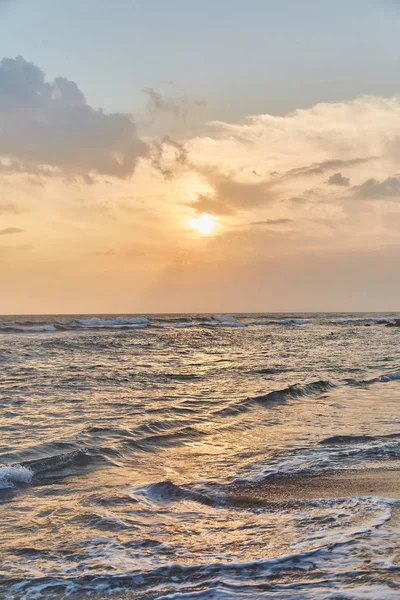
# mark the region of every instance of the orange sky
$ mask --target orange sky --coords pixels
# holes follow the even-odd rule
[[[189,100],[184,117],[179,110],[172,111],[173,99],[160,97],[146,109],[151,126],[123,113],[109,113],[91,107],[76,84],[61,77],[50,82],[39,67],[21,58],[0,62],[0,125],[3,134],[0,143],[0,263],[2,287],[0,313],[66,313],[353,310],[396,310],[400,287],[398,275],[400,208],[400,177],[398,168],[400,149],[400,99],[365,95],[350,101],[319,104],[281,116],[257,114],[238,122],[207,121],[203,106]],[[155,124],[178,135],[157,134]]]

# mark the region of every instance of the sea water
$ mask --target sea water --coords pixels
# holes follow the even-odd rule
[[[186,600],[271,598],[317,600],[400,598],[399,569],[399,501],[373,496],[274,501],[234,504],[227,492],[235,483],[265,481],[278,474],[326,473],[338,470],[377,469],[400,465],[400,328],[388,327],[400,316],[393,313],[360,315],[309,314],[293,315],[95,315],[0,317],[0,597],[12,599],[115,598]]]

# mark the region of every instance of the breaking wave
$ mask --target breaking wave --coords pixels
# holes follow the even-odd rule
[[[17,464],[12,466],[4,466],[0,467],[0,489],[13,488],[15,483],[30,483],[34,474],[32,470],[28,467]]]
[[[0,466],[0,489],[14,488],[16,484],[30,484],[35,478],[52,473],[56,473],[60,476],[68,475],[76,472],[83,467],[104,462],[108,460],[104,453],[100,451],[87,449],[85,450],[74,450],[70,452],[55,454],[23,461],[17,464]]]
[[[364,316],[312,317],[254,315],[220,315],[161,315],[139,316],[92,316],[67,319],[48,317],[42,320],[13,319],[7,318],[0,320],[0,333],[30,333],[28,334],[59,332],[73,330],[122,330],[175,328],[179,329],[196,328],[242,328],[258,326],[271,327],[289,327],[306,326],[312,324],[331,327],[360,326],[395,326],[397,322],[396,317],[384,316]]]

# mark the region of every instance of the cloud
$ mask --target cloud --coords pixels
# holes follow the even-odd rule
[[[173,139],[169,136],[165,136],[162,140],[154,140],[150,147],[150,158],[152,167],[162,175],[165,180],[170,180],[174,177],[174,173],[171,167],[167,167],[163,165],[164,154],[166,149],[172,149],[174,152],[174,165],[182,166],[186,164],[187,158],[187,150],[183,144]]]
[[[147,111],[152,114],[159,112],[172,113],[176,118],[185,119],[188,112],[188,99],[185,97],[179,102],[175,100],[169,99],[162,95],[153,88],[147,87],[141,90],[148,98]]]
[[[7,160],[0,161],[0,175],[3,174],[4,175],[18,173],[24,173],[35,176],[40,177],[49,177],[54,176],[54,171],[50,168],[46,167],[42,167],[34,164],[24,164],[16,160],[11,160],[9,159]]]
[[[145,114],[140,120],[138,124],[145,127],[150,127],[157,120],[157,127],[162,127],[162,118],[172,116],[175,122],[174,124],[169,123],[167,127],[176,131],[177,128],[183,132],[183,127],[187,129],[192,127],[205,117],[207,106],[207,101],[203,99],[197,99],[189,97],[185,92],[179,92],[179,95],[174,97],[167,96],[150,87],[146,87],[140,91],[147,96],[147,101],[145,109]]]
[[[44,169],[40,174],[47,175],[51,173],[73,176],[88,176],[93,173],[124,178],[131,174],[139,158],[147,154],[147,145],[137,137],[135,125],[131,116],[123,113],[106,113],[89,105],[83,93],[74,82],[62,77],[58,77],[47,83],[44,72],[33,63],[19,56],[15,58],[3,58],[0,62],[0,156],[11,162],[3,164],[3,168],[14,172]]]
[[[363,198],[395,197],[400,197],[400,176],[391,176],[380,182],[374,178],[370,178],[360,185],[356,186],[352,188],[357,196]]]
[[[350,179],[349,178],[344,176],[339,172],[330,176],[328,180],[328,185],[335,185],[347,187],[350,183]]]
[[[225,216],[232,215],[234,212],[233,208],[225,204],[224,201],[218,198],[215,198],[210,195],[206,195],[200,194],[195,201],[189,204],[189,206],[199,213],[206,213],[219,216]]]
[[[294,219],[286,218],[280,218],[276,219],[269,219],[262,221],[257,221],[250,223],[253,225],[275,225],[286,224],[294,221],[292,220]]]
[[[11,203],[0,203],[0,214],[10,213],[13,214],[19,214],[20,210],[15,204]]]
[[[197,168],[198,173],[203,175],[211,187],[213,188],[214,192],[209,194],[200,194],[195,201],[187,205],[199,212],[208,212],[219,216],[228,215],[232,215],[240,211],[248,210],[261,205],[266,205],[275,200],[275,196],[272,190],[272,184],[268,181],[255,182],[241,181],[237,180],[234,175],[219,173],[212,169],[202,168]]]
[[[19,233],[21,233],[25,230],[15,227],[10,227],[6,228],[0,229],[0,235],[7,235]]]
[[[291,204],[296,213],[296,218],[310,205],[335,203],[339,205],[345,200],[343,192],[351,185],[361,183],[373,173],[378,180],[388,176],[396,163],[392,141],[400,138],[400,98],[364,97],[349,102],[333,103],[322,103],[309,108],[295,111],[285,116],[263,115],[254,115],[239,123],[211,122],[206,131],[186,141],[193,170],[210,188],[209,192],[202,190],[190,206],[199,212],[209,212],[220,216],[237,214],[242,211],[251,211],[253,215],[252,221],[262,220],[256,209],[276,203]]]
[[[315,162],[308,166],[296,168],[290,170],[284,174],[284,177],[315,175],[323,175],[327,171],[339,168],[355,166],[368,162],[377,158],[378,157],[372,156],[371,157],[355,158],[347,160],[337,159],[327,160],[320,162]]]

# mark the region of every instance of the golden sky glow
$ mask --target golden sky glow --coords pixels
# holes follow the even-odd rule
[[[189,218],[188,221],[189,226],[200,234],[203,235],[208,235],[212,233],[215,229],[218,223],[218,219],[215,217],[206,213],[202,213],[199,217],[195,218]]]
[[[158,111],[171,135],[151,134],[145,120],[137,126],[129,115],[109,113],[92,108],[74,82],[60,79],[47,85],[44,72],[21,58],[0,62],[4,84],[18,80],[4,95],[7,111],[0,111],[0,125],[4,134],[0,156],[0,258],[1,280],[0,313],[138,312],[332,310],[389,310],[400,296],[400,278],[392,276],[399,263],[400,189],[400,99],[369,96],[346,102],[319,104],[281,116],[258,114],[239,122],[197,122],[195,131],[190,129],[190,101],[184,127],[181,115],[156,95],[149,119]],[[13,98],[24,91],[24,101]],[[172,135],[179,120],[179,135]],[[36,127],[36,123],[48,123],[46,128]]]

